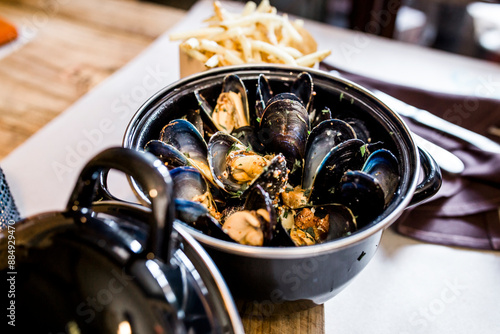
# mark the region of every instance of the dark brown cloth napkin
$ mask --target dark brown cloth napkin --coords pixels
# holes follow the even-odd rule
[[[412,131],[454,153],[465,163],[465,171],[459,176],[453,176],[443,171],[443,185],[437,194],[429,201],[414,208],[408,209],[393,226],[401,234],[423,241],[440,244],[480,249],[500,250],[500,154],[485,152],[467,143],[402,117]],[[337,70],[346,78],[363,86],[376,88],[407,103],[428,111],[446,120],[483,135],[499,143],[500,137],[490,135],[488,130],[492,127],[500,127],[500,100],[474,96],[467,96],[438,93],[412,87],[398,85],[345,72],[322,63],[321,70]],[[500,82],[487,82],[476,88],[486,94],[500,88]]]

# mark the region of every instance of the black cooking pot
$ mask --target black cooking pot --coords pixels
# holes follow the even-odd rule
[[[74,333],[243,333],[243,328],[231,296],[218,270],[201,246],[179,226],[173,226],[171,194],[172,184],[168,171],[154,156],[122,148],[113,148],[103,152],[90,161],[82,171],[65,211],[40,214],[10,225],[0,233],[0,268],[3,280],[8,279],[7,321],[12,321],[17,332]],[[93,202],[99,197],[97,189],[99,176],[110,168],[117,169],[134,177],[147,193],[150,200],[150,209],[138,205],[107,201]]]
[[[193,229],[188,230],[207,250],[221,271],[235,297],[260,302],[264,307],[263,312],[272,313],[279,309],[290,310],[290,300],[300,305],[320,304],[337,294],[363,269],[375,253],[384,229],[394,222],[408,206],[415,205],[431,197],[440,188],[441,178],[439,168],[431,157],[423,150],[417,147],[408,128],[399,116],[364,88],[350,81],[336,77],[324,72],[310,69],[275,65],[245,65],[219,68],[201,73],[181,80],[165,88],[153,96],[139,109],[130,122],[125,134],[123,143],[125,147],[141,151],[149,140],[158,139],[161,130],[170,120],[184,117],[189,110],[199,108],[193,92],[199,90],[207,100],[214,105],[222,85],[223,78],[230,73],[238,75],[243,81],[248,91],[249,105],[255,106],[255,93],[258,76],[262,73],[268,78],[274,93],[287,92],[299,73],[306,70],[312,77],[316,94],[314,98],[315,108],[328,107],[333,110],[346,110],[354,117],[363,120],[369,128],[376,132],[379,140],[396,155],[399,162],[400,181],[395,196],[385,210],[371,223],[346,237],[313,246],[276,248],[246,246],[213,238]],[[141,201],[147,202],[147,198],[132,178],[131,183]]]

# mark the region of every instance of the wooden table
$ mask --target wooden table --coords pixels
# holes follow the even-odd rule
[[[61,113],[86,93],[136,56],[161,34],[183,18],[185,11],[149,3],[127,0],[49,0],[45,1],[31,0],[13,0],[0,3],[0,14],[16,25],[27,27],[29,34],[36,33],[35,37],[31,41],[0,61],[1,88],[0,93],[0,159],[2,159],[46,124]],[[287,315],[264,318],[242,318],[247,333],[324,333],[324,314],[323,305],[312,309]]]

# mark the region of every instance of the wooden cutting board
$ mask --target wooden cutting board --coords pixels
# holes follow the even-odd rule
[[[0,13],[17,27],[24,26],[26,34],[36,34],[31,41],[0,61],[0,76],[2,80],[2,89],[0,89],[0,160],[95,86],[135,57],[161,34],[183,18],[185,11],[149,3],[130,0],[79,0],[65,1],[13,0],[6,2],[0,2]],[[324,333],[324,314],[323,305],[311,309],[282,316],[266,317],[242,317],[246,333]]]

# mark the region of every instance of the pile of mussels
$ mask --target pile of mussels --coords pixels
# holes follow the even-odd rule
[[[274,94],[267,78],[262,74],[258,77],[255,108],[250,111],[245,84],[237,75],[231,74],[225,77],[215,106],[211,106],[200,91],[193,92],[200,108],[187,112],[183,119],[171,120],[161,131],[159,140],[150,140],[143,149],[157,155],[169,169],[174,183],[176,214],[178,219],[206,234],[223,240],[258,246],[299,246],[316,244],[346,236],[369,223],[381,213],[395,195],[399,182],[398,159],[380,142],[372,143],[369,128],[359,119],[334,119],[329,108],[317,109],[313,108],[314,90],[313,80],[307,72],[302,72],[294,81],[289,92]]]

